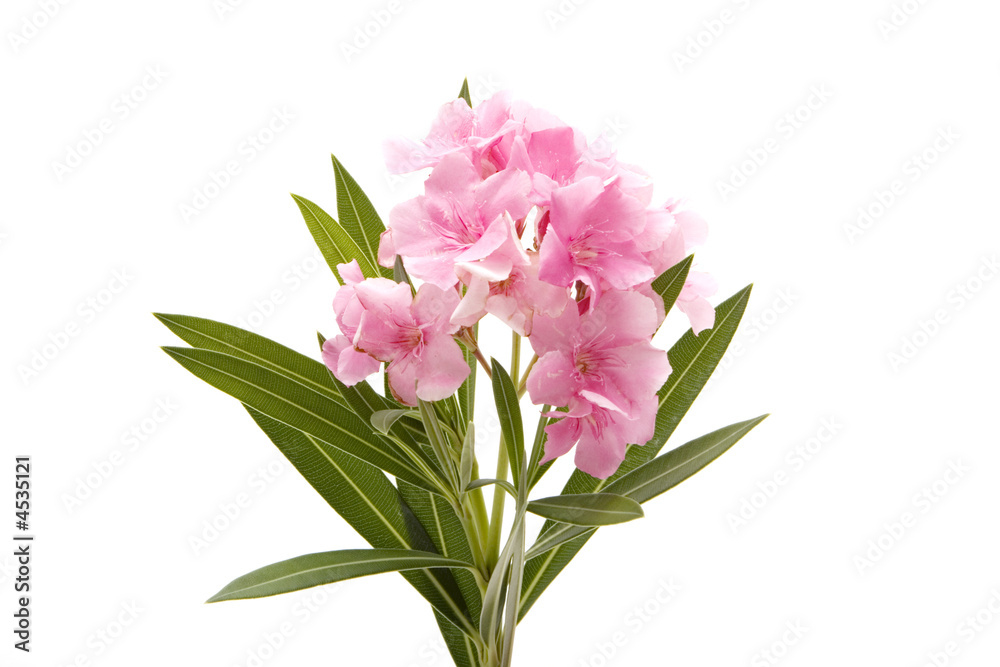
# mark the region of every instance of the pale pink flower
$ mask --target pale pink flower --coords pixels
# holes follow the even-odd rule
[[[351,279],[338,293],[338,321],[344,334],[324,342],[323,359],[337,378],[350,387],[378,370],[380,362],[386,362],[390,389],[398,400],[407,405],[416,405],[419,399],[429,401],[443,400],[457,391],[471,370],[454,335],[459,327],[450,323],[450,317],[460,299],[454,290],[442,290],[431,284],[423,284],[414,298],[409,285],[382,278],[356,280],[348,264],[338,266],[345,281],[350,273]]]
[[[704,243],[707,237],[707,225],[701,216],[689,211],[678,210],[682,202],[670,200],[661,208],[647,210],[647,229],[656,230],[655,236],[666,237],[659,246],[648,250],[645,254],[657,275],[684,259],[694,248]],[[688,316],[695,334],[714,326],[715,311],[706,298],[716,293],[717,284],[710,275],[697,271],[691,271],[676,302],[677,308]]]
[[[531,202],[540,206],[548,206],[551,202],[552,190],[570,184],[574,180],[582,153],[585,146],[585,141],[580,133],[572,127],[564,125],[559,125],[514,136],[508,164],[508,168],[518,169],[530,174],[532,182]]]
[[[578,281],[588,286],[594,294],[594,305],[605,288],[625,290],[655,278],[652,267],[642,252],[637,241],[647,224],[644,206],[636,198],[624,193],[614,183],[606,185],[598,177],[588,177],[553,191],[547,223],[542,232],[540,251],[540,278],[555,285],[569,286]]]
[[[516,264],[511,271],[509,277],[500,281],[492,282],[477,276],[472,276],[462,300],[452,317],[452,321],[463,326],[472,326],[488,313],[492,314],[522,336],[530,336],[535,313],[550,317],[558,317],[569,304],[576,305],[570,297],[569,290],[538,280],[538,253],[528,251],[526,264]]]
[[[353,343],[360,321],[363,309],[356,296],[356,286],[363,281],[364,277],[356,259],[348,263],[340,264],[337,268],[345,284],[335,294],[333,306],[341,334],[325,341],[322,348],[322,354],[324,362],[337,378],[349,386],[361,381],[379,370],[381,363],[366,353],[355,349]]]
[[[442,106],[426,138],[419,142],[404,138],[390,139],[384,145],[384,157],[390,173],[401,174],[435,166],[446,156],[456,153],[465,154],[484,177],[506,167],[508,146],[498,146],[507,136],[523,124],[512,117],[511,103],[509,93],[502,91],[472,109],[463,99],[457,99]]]
[[[453,153],[442,159],[425,183],[425,194],[402,203],[392,209],[388,236],[383,236],[378,260],[384,265],[391,266],[391,253],[398,253],[410,275],[443,288],[453,287],[458,281],[456,270],[482,273],[499,280],[507,277],[517,257],[511,255],[511,219],[522,219],[532,207],[526,196],[531,186],[527,175],[517,171],[503,171],[482,180],[468,157],[460,153]]]
[[[574,415],[558,412],[547,413],[552,417],[563,417],[545,428],[547,436],[543,463],[563,455],[575,446],[574,465],[582,471],[598,479],[605,479],[614,473],[624,460],[628,444],[645,444],[654,436],[655,414],[658,404],[654,394],[645,400],[639,412],[645,415],[653,415],[653,419],[645,418],[634,419],[615,411],[596,406],[589,406],[590,411],[586,414]]]
[[[657,408],[656,393],[669,376],[670,368],[666,352],[652,346],[650,341],[659,324],[654,301],[636,292],[607,292],[592,309],[581,314],[578,307],[567,307],[557,318],[535,317],[530,342],[539,358],[528,378],[527,386],[532,402],[567,408],[567,412],[549,413],[562,421],[545,428],[548,435],[544,460],[551,460],[577,445],[576,466],[597,477],[606,477],[620,465],[627,444],[644,444],[652,436]]]

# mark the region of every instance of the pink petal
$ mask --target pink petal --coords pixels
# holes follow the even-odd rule
[[[432,284],[426,282],[418,290],[413,300],[411,310],[414,321],[426,331],[442,331],[450,334],[458,330],[458,326],[450,323],[450,319],[460,300],[458,293],[455,289],[447,289],[443,290]]]
[[[701,297],[698,297],[692,300],[686,301],[678,300],[676,304],[679,310],[685,314],[690,320],[692,331],[696,335],[702,331],[713,327],[715,319],[715,310],[707,300]]]
[[[598,479],[605,479],[614,473],[624,459],[628,443],[612,438],[606,430],[601,438],[590,428],[584,429],[576,446],[574,462],[578,469]]]
[[[337,378],[347,386],[353,386],[379,370],[381,363],[367,354],[355,350],[345,336],[340,335],[332,339],[328,339],[324,342],[322,353],[324,362]]]
[[[472,370],[465,358],[460,346],[450,335],[436,333],[427,335],[424,343],[420,350],[418,360],[414,363],[416,380],[416,395],[421,399],[427,401],[436,401],[445,399],[455,393],[461,386]]]
[[[581,434],[581,426],[579,420],[567,417],[547,426],[545,430],[547,436],[544,447],[544,455],[539,463],[545,463],[565,454],[573,448]]]
[[[465,294],[451,316],[451,322],[464,327],[471,327],[486,314],[486,305],[489,292],[489,281],[473,276],[469,281]]]
[[[549,352],[540,357],[530,372],[527,382],[528,392],[533,403],[537,405],[546,404],[554,406],[564,406],[569,403],[576,388],[575,376],[576,372],[572,357],[562,352]]]

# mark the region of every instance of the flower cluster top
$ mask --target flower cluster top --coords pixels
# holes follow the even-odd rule
[[[395,206],[379,247],[379,264],[392,268],[397,256],[419,289],[383,278],[364,278],[356,262],[338,267],[345,283],[335,296],[334,307],[341,333],[324,344],[324,360],[338,379],[351,386],[387,365],[390,389],[401,404],[441,400],[455,393],[471,371],[456,339],[470,340],[467,330],[489,313],[529,340],[537,357],[525,384],[533,403],[557,408],[546,431],[545,461],[576,448],[575,463],[579,469],[601,479],[613,473],[623,460],[627,444],[643,444],[652,438],[658,404],[656,392],[671,373],[666,352],[650,344],[665,316],[663,300],[652,290],[652,281],[704,241],[707,229],[699,215],[681,210],[675,199],[653,207],[651,178],[641,169],[619,161],[603,142],[590,146],[581,132],[548,113],[500,93],[472,108],[461,98],[443,106],[424,141],[392,140],[385,145],[389,171],[403,173],[431,167],[424,194]],[[676,304],[688,317],[695,333],[714,325],[714,310],[705,298],[715,292],[715,282],[705,274],[691,271]]]

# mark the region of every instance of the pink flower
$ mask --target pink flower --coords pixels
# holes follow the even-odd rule
[[[544,461],[554,458],[577,446],[576,463],[579,468],[596,477],[607,477],[621,464],[627,444],[644,444],[652,437],[657,407],[656,393],[669,376],[670,368],[666,352],[652,346],[650,341],[659,324],[654,302],[638,292],[607,292],[593,309],[581,315],[578,308],[568,307],[556,318],[536,317],[530,341],[539,359],[528,378],[527,387],[533,403],[567,407],[567,412],[549,413],[561,421],[546,428],[547,438]]]
[[[441,400],[453,394],[469,375],[470,369],[459,345],[452,336],[460,327],[449,322],[460,296],[453,290],[442,290],[431,284],[423,284],[414,298],[409,285],[381,278],[358,281],[349,282],[337,294],[347,290],[349,294],[337,300],[343,309],[337,314],[345,335],[324,342],[324,361],[338,379],[350,387],[378,370],[380,362],[386,362],[390,389],[398,400],[407,405],[416,405],[418,400],[432,401]],[[346,336],[353,336],[349,345]]]
[[[569,304],[575,304],[570,297],[569,290],[538,280],[538,254],[534,252],[526,253],[527,263],[515,265],[506,279],[494,283],[474,275],[468,283],[468,288],[461,302],[452,317],[454,323],[470,327],[488,313],[492,314],[522,336],[531,336],[533,318],[536,313],[550,317],[558,317]]]
[[[443,288],[453,287],[458,281],[456,270],[489,275],[498,280],[506,278],[517,258],[510,244],[512,229],[510,220],[524,218],[532,206],[526,196],[531,186],[527,175],[517,171],[504,171],[481,180],[477,170],[467,156],[456,152],[443,158],[425,183],[425,194],[398,205],[391,211],[389,237],[383,236],[379,259],[383,265],[390,266],[390,251],[403,257],[404,265],[410,275]]]
[[[552,192],[555,188],[567,185],[573,182],[584,147],[585,141],[580,133],[570,126],[558,125],[523,135],[516,135],[513,140],[508,167],[522,170],[529,174],[532,180],[532,191],[530,198],[535,205],[546,206],[551,203]]]
[[[570,286],[576,281],[582,282],[593,291],[595,304],[605,286],[619,290],[628,289],[655,278],[652,267],[642,253],[637,241],[646,226],[645,208],[639,200],[622,192],[615,184],[605,185],[598,177],[588,177],[552,192],[552,202],[540,247],[540,278],[555,285]]]
[[[505,167],[508,148],[498,146],[506,136],[518,128],[520,123],[512,117],[510,95],[501,91],[472,110],[463,99],[456,99],[442,107],[426,138],[421,143],[401,137],[387,141],[384,146],[384,157],[390,173],[401,174],[436,165],[446,156],[456,153],[462,153],[479,168],[480,173],[485,177]]]
[[[694,248],[704,243],[707,237],[707,224],[700,216],[692,212],[678,210],[681,202],[670,199],[663,208],[647,210],[647,229],[657,229],[656,235],[665,238],[661,244],[645,253],[657,275],[684,259]],[[717,291],[717,284],[711,276],[703,272],[691,271],[677,300],[676,306],[689,317],[695,335],[714,326],[715,310],[706,299]]]
[[[338,270],[345,283],[336,293],[333,304],[337,322],[342,334],[325,341],[322,350],[324,362],[337,378],[349,386],[356,384],[379,370],[381,363],[366,353],[355,349],[353,343],[363,310],[356,296],[356,286],[363,281],[364,277],[356,260],[352,262],[338,265]]]
[[[542,463],[565,454],[576,445],[574,461],[577,468],[598,479],[605,479],[614,473],[620,466],[625,456],[628,444],[645,444],[654,436],[655,416],[658,403],[654,395],[645,401],[642,411],[646,414],[652,414],[654,419],[631,419],[620,413],[597,406],[590,406],[590,413],[574,416],[559,412],[547,413],[551,417],[564,417],[557,422],[546,427],[547,438]]]

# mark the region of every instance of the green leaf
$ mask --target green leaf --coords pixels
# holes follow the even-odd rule
[[[476,358],[472,349],[465,345],[462,345],[463,354],[467,363],[470,367],[470,373],[457,392],[458,401],[462,416],[463,421],[469,422],[474,421],[475,415],[475,401],[476,383],[479,366]],[[478,322],[471,328],[471,334],[474,339],[478,339]]]
[[[444,556],[471,563],[474,559],[469,540],[461,521],[452,506],[441,497],[401,481],[398,485],[401,495],[429,536],[436,551]],[[477,622],[481,613],[481,593],[476,579],[472,571],[462,570],[451,571],[473,623]]]
[[[529,462],[527,467],[529,475],[529,480],[528,489],[533,488],[540,478],[544,475],[554,462],[551,460],[539,466],[539,462],[544,454],[544,443],[546,436],[545,429],[554,419],[543,416],[551,410],[551,406],[547,405],[543,405],[541,409],[537,425]]]
[[[466,490],[472,480],[473,470],[476,464],[475,447],[475,427],[473,423],[469,422],[466,429],[460,461],[460,488]]]
[[[520,478],[524,453],[524,441],[523,426],[517,393],[512,380],[507,372],[500,363],[493,359],[491,363],[492,369],[492,381],[494,397],[505,445],[507,450],[515,488],[520,488]]]
[[[463,82],[462,86],[459,93],[458,98],[465,100],[468,105],[472,108],[472,104],[468,79],[466,78]]]
[[[683,260],[665,271],[653,281],[652,286],[653,291],[662,297],[664,303],[665,311],[669,313],[684,286],[687,277],[693,262],[693,255],[689,255]]]
[[[465,488],[467,491],[492,485],[496,485],[500,487],[515,499],[517,498],[517,491],[509,481],[492,478],[482,478],[470,482]]]
[[[596,493],[594,494],[575,494],[555,496],[532,501],[527,506],[527,511],[560,523],[592,527],[619,524],[643,517],[643,512],[638,502],[628,497],[611,493]]]
[[[697,438],[639,467],[607,486],[607,493],[621,494],[637,504],[646,502],[672,488],[698,472],[730,448],[753,428],[768,416],[764,415],[757,418],[734,424]],[[560,544],[582,535],[588,529],[579,527],[588,524],[580,524],[576,526],[558,526],[541,535],[538,541],[528,551],[529,558],[538,556]],[[557,496],[556,499],[573,496]]]
[[[258,334],[230,325],[207,319],[182,315],[154,313],[155,317],[186,343],[196,348],[211,350],[243,359],[288,376],[337,403],[346,407],[346,402],[333,384],[328,370],[324,364]]]
[[[261,429],[295,468],[329,505],[374,548],[433,550],[435,545],[408,505],[382,472],[373,466],[248,407],[244,406]],[[439,612],[439,618],[448,618],[448,624],[474,631],[452,572],[436,569],[404,571],[400,573]]]
[[[574,471],[563,490],[565,494],[594,493],[602,490],[619,478],[654,458],[670,436],[697,396],[720,361],[737,330],[749,298],[752,285],[742,289],[717,307],[713,329],[702,331],[697,337],[689,329],[668,352],[672,373],[658,393],[659,403],[654,437],[643,446],[630,446],[619,470],[607,480],[598,480],[578,470]],[[583,535],[548,552],[530,559],[527,564],[521,611],[522,618],[549,584],[588,540],[590,534]],[[556,526],[555,522],[545,522],[539,538]]]
[[[462,632],[435,610],[435,614],[442,636],[451,655],[456,667],[480,667],[481,664],[478,651],[475,643],[469,635]]]
[[[520,529],[515,531],[510,540],[516,540],[510,569],[509,582],[507,586],[507,594],[508,598],[505,613],[503,646],[501,656],[501,667],[510,667],[512,663],[513,644],[518,618],[521,586],[525,559],[525,530],[522,522]]]
[[[519,514],[515,518],[508,540],[500,554],[496,565],[488,583],[486,591],[483,597],[483,607],[479,626],[482,636],[488,640],[498,634],[500,626],[510,574],[509,570],[514,554],[515,549],[523,550],[524,538],[524,525],[523,514]]]
[[[392,279],[392,269],[378,266],[378,250],[381,234],[385,231],[385,227],[369,199],[336,157],[331,155],[336,185],[338,217],[343,227],[382,277]]]
[[[340,224],[314,203],[300,196],[292,194],[317,245],[340,284],[345,284],[337,268],[337,264],[346,263],[356,259],[364,276],[368,278],[378,277],[382,275],[377,264]]]
[[[457,568],[472,568],[470,564],[429,552],[401,549],[350,549],[304,555],[262,567],[234,580],[206,602],[214,602],[271,596],[370,575],[396,571],[442,567]]]
[[[426,478],[398,449],[387,448],[385,439],[377,435],[367,423],[361,421],[351,412],[308,385],[268,367],[258,365],[240,358],[210,350],[164,347],[167,353],[195,375],[247,405],[273,418],[343,450],[397,477],[435,491],[434,481]]]
[[[384,409],[372,413],[370,420],[373,427],[382,434],[388,434],[393,425],[400,419],[404,417],[414,418],[419,420],[419,414],[415,411],[407,409]]]

